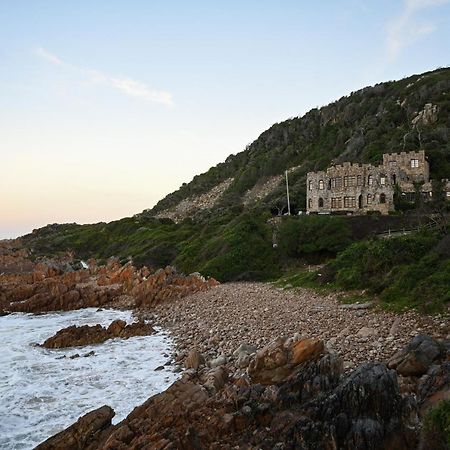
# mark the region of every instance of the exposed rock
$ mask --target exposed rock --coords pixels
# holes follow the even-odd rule
[[[426,373],[429,368],[434,361],[441,356],[442,349],[438,342],[428,336],[419,334],[405,348],[398,352],[389,360],[388,364],[389,368],[395,369],[400,374],[404,376],[420,376]]]
[[[253,346],[243,343],[233,352],[233,356],[237,357],[238,358],[256,353],[257,349],[255,346]]]
[[[296,342],[287,339],[279,338],[257,352],[248,367],[248,373],[253,382],[266,385],[281,382],[298,369],[298,365],[310,360],[317,359],[324,351],[324,346],[323,341],[316,339],[307,339]]]
[[[192,349],[189,353],[185,361],[185,367],[188,369],[193,369],[197,370],[200,366],[204,365],[205,363],[204,357],[195,349]]]
[[[426,374],[422,377],[420,379],[417,390],[418,395],[422,412],[423,413],[429,408],[435,406],[440,401],[446,399],[450,399],[450,361],[444,361],[439,365],[435,364],[430,367]]]
[[[231,184],[233,182],[233,178],[228,178],[215,186],[207,192],[202,194],[184,199],[173,207],[160,212],[155,215],[156,218],[168,218],[177,223],[186,218],[192,216],[199,211],[212,208]]]
[[[208,361],[208,366],[212,368],[215,368],[220,366],[226,364],[228,360],[226,356],[225,355],[221,355],[218,357]]]
[[[377,335],[377,331],[373,328],[367,327],[363,327],[358,331],[357,336],[364,337],[369,337]]]
[[[53,336],[48,339],[41,345],[46,348],[63,348],[96,344],[102,343],[110,339],[117,338],[127,339],[136,336],[145,336],[153,334],[154,330],[151,325],[141,321],[128,325],[123,320],[116,320],[111,323],[107,329],[98,324],[94,326],[70,326],[59,331]]]
[[[181,298],[196,292],[207,290],[220,284],[215,280],[202,278],[201,274],[183,275],[170,266],[152,273],[145,267],[137,270],[130,262],[122,266],[116,258],[111,258],[106,266],[100,267],[93,260],[89,260],[88,269],[73,270],[70,255],[63,259],[46,260],[34,263],[29,260],[26,251],[8,247],[5,249],[0,241],[0,264],[8,267],[9,272],[0,274],[0,310],[9,310],[15,312],[41,312],[78,309],[88,307],[101,307],[108,306],[132,308],[137,306],[145,308],[164,301]]]
[[[368,309],[373,307],[373,302],[367,302],[363,303],[360,303],[344,304],[339,307],[342,309],[348,309],[357,310]]]
[[[299,370],[279,384],[267,386],[251,384],[243,377],[229,380],[222,366],[202,374],[193,372],[187,373],[166,391],[151,398],[135,410],[123,421],[115,426],[111,426],[95,441],[80,435],[80,441],[89,443],[78,448],[106,450],[118,450],[146,448],[220,448],[225,450],[234,448],[293,449],[382,449],[397,450],[416,447],[417,408],[413,397],[402,398],[399,392],[395,372],[387,369],[385,365],[370,363],[362,366],[342,380],[342,361],[334,354],[327,354],[319,359],[305,361]]]
[[[83,416],[74,424],[65,430],[50,438],[36,447],[36,450],[77,450],[86,449],[93,442],[101,438],[102,432],[111,426],[111,421],[115,414],[114,410],[108,406],[104,406]]]
[[[432,124],[436,122],[438,118],[439,107],[431,103],[427,103],[421,111],[412,119],[411,123],[414,125],[428,125]]]

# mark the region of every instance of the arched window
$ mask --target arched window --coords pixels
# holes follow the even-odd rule
[[[380,203],[382,203],[382,204],[386,203],[386,195],[383,193],[381,193],[379,199],[380,199]]]
[[[324,203],[323,198],[319,198],[318,202],[318,206],[321,207],[325,206],[324,205]]]
[[[312,198],[311,200],[310,198],[308,201],[308,208],[312,208],[313,202]]]
[[[373,178],[372,175],[369,175],[368,178],[368,185],[371,186],[372,186],[373,182]]]
[[[310,191],[313,190],[313,181],[309,181],[309,189]]]
[[[367,194],[367,203],[369,206],[372,202],[372,196],[371,194]]]
[[[324,182],[323,180],[319,180],[319,189],[322,190],[324,189]]]

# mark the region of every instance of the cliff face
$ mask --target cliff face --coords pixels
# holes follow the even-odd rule
[[[439,69],[435,71],[413,76],[397,81],[387,82],[364,88],[319,109],[313,109],[302,117],[293,118],[276,124],[263,133],[242,152],[228,157],[226,161],[197,176],[190,182],[161,200],[148,214],[173,218],[173,212],[186,207],[186,201],[190,206],[199,203],[204,206],[191,211],[191,216],[211,207],[226,209],[235,204],[254,205],[254,200],[267,207],[279,207],[284,201],[284,187],[280,175],[287,169],[293,169],[290,177],[293,208],[304,208],[306,172],[325,169],[331,162],[351,161],[369,163],[380,163],[384,153],[424,149],[429,157],[432,169],[431,178],[441,179],[450,176],[450,69]],[[204,202],[205,196],[214,198],[213,206]],[[260,186],[266,186],[259,194]],[[216,195],[219,188],[220,196]]]

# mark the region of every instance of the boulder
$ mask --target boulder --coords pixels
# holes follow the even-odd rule
[[[398,352],[389,360],[388,365],[389,368],[394,369],[400,374],[404,376],[420,376],[425,374],[434,361],[440,357],[442,353],[442,349],[439,343],[429,336],[425,335],[419,334],[403,349]]]
[[[198,370],[201,365],[202,367],[205,363],[205,359],[204,358],[197,349],[192,349],[189,353],[185,361],[185,365],[186,369],[191,369]]]
[[[258,351],[250,362],[247,371],[253,382],[265,385],[278,383],[284,380],[298,369],[299,365],[305,362],[316,359],[324,353],[324,342],[318,339],[304,339],[294,343],[291,339],[279,338]]]

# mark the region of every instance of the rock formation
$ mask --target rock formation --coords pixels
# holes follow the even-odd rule
[[[258,367],[268,371],[271,364],[276,374],[271,383],[266,373],[263,379],[266,385],[256,384],[249,377],[229,378],[224,365],[211,369],[206,367],[187,370],[183,376],[166,391],[151,398],[132,412],[126,419],[115,426],[111,426],[99,436],[82,437],[80,449],[105,449],[172,448],[188,449],[195,448],[213,448],[230,449],[234,448],[291,449],[397,449],[414,448],[417,441],[417,405],[413,396],[401,396],[395,372],[383,364],[369,363],[363,365],[347,376],[343,375],[343,362],[336,354],[327,352],[320,341],[312,340],[297,341],[282,339],[257,352],[251,359],[249,373]],[[277,370],[289,365],[289,370]]]
[[[133,308],[138,307],[145,308],[157,303],[175,298],[181,298],[196,292],[209,289],[219,284],[216,280],[203,278],[200,274],[183,275],[170,266],[153,273],[145,267],[138,269],[130,263],[123,266],[115,259],[111,259],[106,266],[98,267],[95,261],[89,260],[89,269],[74,270],[70,255],[55,259],[32,262],[28,254],[24,249],[16,248],[9,243],[0,242],[0,311],[25,312],[44,312],[62,310],[73,310],[88,307],[98,307],[109,306]]]
[[[77,450],[87,448],[88,443],[98,439],[102,436],[102,432],[111,427],[111,421],[115,414],[113,410],[107,406],[102,407],[90,412],[82,417],[74,424],[65,430],[50,438],[36,447],[36,450]]]
[[[106,329],[100,325],[90,326],[70,326],[59,331],[53,336],[47,339],[41,346],[52,349],[97,344],[102,343],[110,339],[117,338],[127,339],[131,337],[140,336],[145,336],[153,334],[154,330],[152,326],[142,321],[137,322],[127,325],[125,321],[121,320],[114,320]]]

